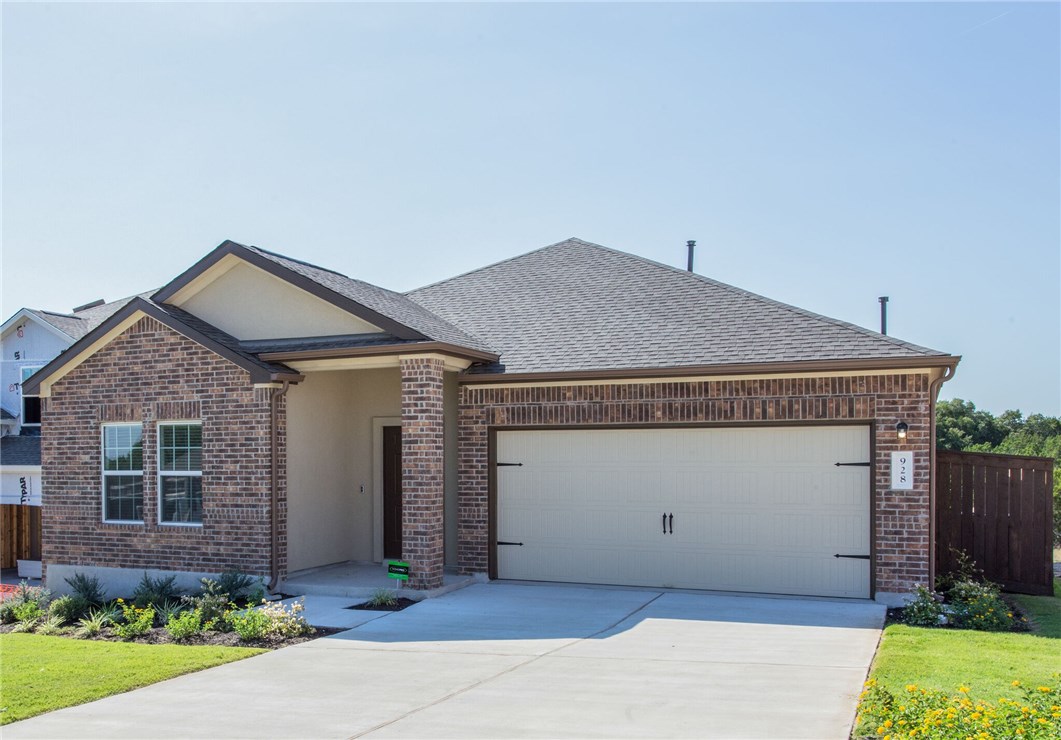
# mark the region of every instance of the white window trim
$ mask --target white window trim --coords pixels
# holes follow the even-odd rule
[[[103,523],[108,524],[133,525],[145,525],[143,518],[130,520],[112,519],[107,519],[106,484],[106,477],[122,475],[128,476],[133,475],[139,475],[143,481],[143,461],[140,471],[106,471],[105,466],[106,457],[105,450],[105,434],[108,427],[128,426],[133,427],[140,427],[143,435],[143,424],[134,422],[122,422],[120,423],[105,423],[100,425],[100,447],[101,457],[100,461],[101,477],[101,514]],[[141,484],[142,498],[143,503],[143,484]]]
[[[19,368],[19,388],[20,416],[19,420],[20,426],[37,427],[41,426],[40,422],[32,423],[25,422],[26,415],[25,404],[26,395],[22,391],[22,383],[26,380],[25,370],[31,370],[30,375],[44,367],[44,365],[21,365]],[[36,398],[37,396],[30,396]]]
[[[201,462],[199,471],[162,471],[162,462],[161,428],[165,426],[196,425],[202,430],[203,424],[201,420],[167,420],[157,422],[156,427],[156,497],[158,526],[166,527],[202,528],[203,522],[179,522],[163,521],[162,516],[163,512],[162,499],[162,477],[202,477]]]

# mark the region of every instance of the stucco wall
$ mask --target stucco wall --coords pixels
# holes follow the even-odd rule
[[[242,340],[334,335],[378,332],[380,329],[348,313],[253,266],[240,262],[181,304],[182,308]]]

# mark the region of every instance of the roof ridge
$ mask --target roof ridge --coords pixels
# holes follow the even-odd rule
[[[340,276],[352,280],[356,279],[332,269],[282,254],[254,245],[246,245],[233,241],[232,243],[244,248],[254,250],[266,255],[279,258],[294,263]]]
[[[453,276],[424,285],[401,294],[409,297],[414,293],[431,288],[492,268],[550,249],[573,243],[609,249],[573,236],[563,240],[500,260]]]

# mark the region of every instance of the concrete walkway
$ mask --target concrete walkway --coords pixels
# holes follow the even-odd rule
[[[878,640],[885,608],[869,603],[583,587],[479,584],[368,621],[346,632],[4,727],[4,740],[24,738],[170,737],[299,738],[386,737],[432,738],[579,737],[847,738],[859,692]]]

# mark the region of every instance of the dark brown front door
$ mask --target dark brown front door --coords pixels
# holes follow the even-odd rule
[[[384,559],[400,559],[402,555],[402,438],[400,426],[385,426],[383,430],[383,539]]]

